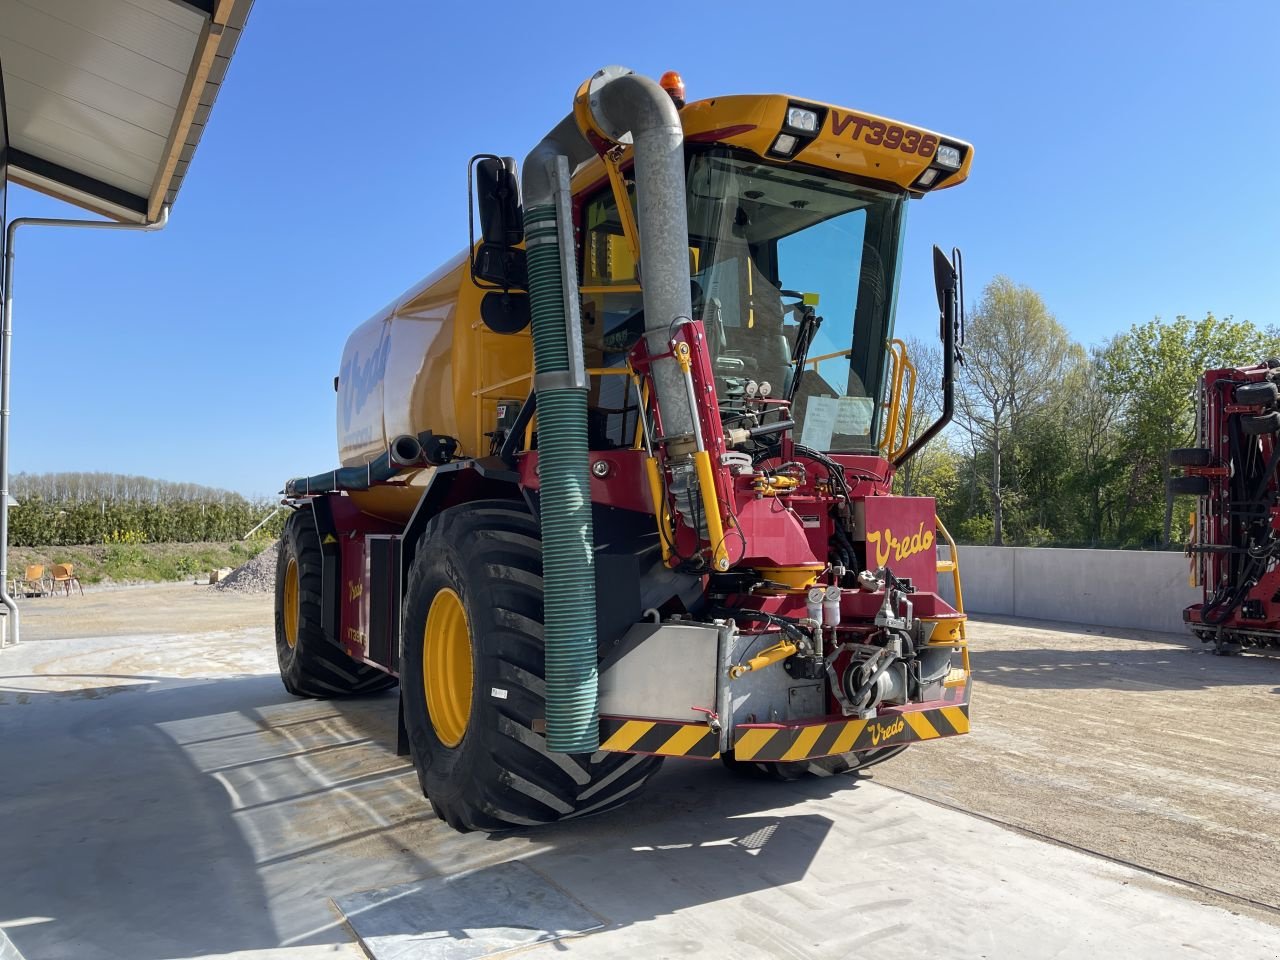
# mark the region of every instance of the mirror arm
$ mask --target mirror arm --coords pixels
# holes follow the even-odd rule
[[[951,422],[954,411],[954,371],[957,348],[956,333],[958,306],[958,281],[953,283],[945,290],[942,314],[943,328],[943,407],[940,415],[892,464],[897,470],[929,442]]]

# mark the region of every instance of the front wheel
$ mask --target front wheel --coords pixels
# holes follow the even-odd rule
[[[539,726],[545,715],[542,553],[538,522],[519,505],[509,501],[483,501],[447,509],[427,524],[410,570],[405,597],[401,662],[402,705],[411,754],[423,791],[439,817],[457,829],[493,831],[550,822],[610,809],[632,798],[661,764],[660,758],[612,753],[569,755],[548,752]]]

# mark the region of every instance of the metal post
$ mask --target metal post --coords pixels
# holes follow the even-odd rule
[[[20,226],[36,226],[128,230],[151,232],[162,229],[168,223],[169,209],[166,205],[155,222],[144,224],[125,223],[103,220],[85,220],[50,218],[16,218],[8,224],[4,266],[3,311],[0,321],[0,602],[7,608],[12,628],[10,646],[20,642],[20,617],[17,605],[9,590],[8,561],[9,436],[13,286],[16,232]]]
[[[242,540],[247,540],[251,537],[278,513],[283,508],[278,504],[274,510],[270,512],[267,516],[242,537]]]

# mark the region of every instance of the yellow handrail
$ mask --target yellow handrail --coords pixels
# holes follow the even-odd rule
[[[889,399],[880,405],[884,413],[881,435],[878,446],[888,460],[896,460],[910,445],[910,430],[913,413],[917,372],[908,355],[905,343],[899,339],[893,339],[886,344],[891,365]]]
[[[914,410],[914,396],[917,380],[917,371],[908,354],[905,343],[898,340],[902,353],[902,363],[904,368],[905,392],[905,404],[902,408],[902,416],[901,439],[899,445],[894,449],[892,459],[896,459],[909,448],[911,437],[911,427]]]
[[[940,518],[935,515],[935,521],[937,529],[949,547],[950,559],[936,561],[937,573],[951,573],[953,581],[957,612],[964,614],[963,598],[959,568],[958,549],[954,540]]]
[[[472,391],[472,397],[480,397],[492,392],[517,383],[531,380],[533,376],[532,372],[512,377],[496,383],[481,387]]]
[[[881,405],[884,415],[882,423],[881,435],[878,442],[878,447],[888,459],[893,430],[896,425],[900,395],[899,390],[899,382],[902,374],[900,357],[891,342],[887,346],[891,368],[889,380],[890,384],[889,396]]]
[[[806,358],[806,364],[812,365],[815,369],[819,363],[829,359],[840,357],[847,359],[851,357],[851,353],[848,349],[813,357]]]
[[[472,396],[477,397],[486,395],[491,392],[519,382],[532,380],[533,373],[529,372],[496,383],[481,387],[472,391]],[[591,376],[622,375],[631,376],[632,372],[629,367],[596,367],[586,369],[586,375]]]

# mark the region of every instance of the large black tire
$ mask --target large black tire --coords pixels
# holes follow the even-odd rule
[[[1211,487],[1209,478],[1201,476],[1181,476],[1169,478],[1168,483],[1168,491],[1174,495],[1182,495],[1203,496],[1209,494]]]
[[[1273,411],[1255,416],[1241,416],[1240,421],[1242,432],[1248,435],[1257,436],[1280,431],[1280,412]]]
[[[410,570],[405,598],[401,660],[402,704],[411,755],[424,793],[438,816],[456,829],[494,831],[552,822],[610,809],[636,796],[641,786],[659,768],[662,758],[599,752],[592,755],[549,754],[535,724],[545,717],[544,682],[542,550],[538,522],[520,505],[510,501],[481,501],[444,510],[427,524]],[[469,706],[463,706],[466,695],[445,697],[440,686],[432,685],[438,701],[449,700],[457,706],[452,717],[466,719],[452,728],[441,706],[439,731],[430,714],[424,665],[428,616],[438,595],[452,590],[464,613],[471,665]],[[456,601],[445,596],[439,601],[448,608]]]
[[[1208,466],[1212,456],[1211,451],[1205,448],[1176,448],[1169,451],[1168,458],[1170,465],[1177,467],[1199,467]]]
[[[806,761],[787,762],[761,761],[741,761],[729,754],[722,756],[723,764],[733,773],[749,778],[791,782],[808,776],[825,777],[837,774],[854,773],[888,760],[906,750],[909,744],[874,750],[843,754]]]
[[[322,578],[320,541],[311,509],[303,507],[292,514],[286,522],[279,542],[275,597],[275,638],[280,675],[286,690],[293,695],[316,698],[325,698],[376,693],[395,685],[396,679],[391,675],[352,659],[338,643],[325,636],[321,624]],[[297,614],[290,613],[287,596],[291,562],[295,565]]]
[[[1280,392],[1275,383],[1264,381],[1241,385],[1235,389],[1235,402],[1241,404],[1270,404],[1276,402]]]

